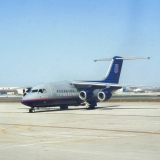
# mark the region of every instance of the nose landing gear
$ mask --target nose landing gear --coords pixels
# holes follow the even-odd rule
[[[32,107],[30,110],[29,108],[29,113],[34,113],[35,111],[34,107],[33,109]]]

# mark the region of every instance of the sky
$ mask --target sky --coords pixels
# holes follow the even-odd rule
[[[25,86],[32,86],[42,82],[55,82],[67,80],[99,80],[103,79],[111,62],[93,62],[94,59],[109,58],[116,56],[128,57],[130,56],[143,57],[150,56],[151,60],[144,60],[124,61],[119,84],[145,85],[154,86],[160,86],[160,74],[159,70],[160,66],[160,0],[70,0],[0,0],[0,74],[0,86],[16,86],[20,87]]]

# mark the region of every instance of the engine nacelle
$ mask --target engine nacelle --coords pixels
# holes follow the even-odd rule
[[[104,91],[100,91],[102,92],[99,92],[97,96],[100,101],[104,101],[110,99],[112,95],[112,93],[110,92]]]
[[[93,94],[94,93],[89,91],[85,90],[87,91],[81,91],[79,94],[79,98],[84,101],[84,100],[92,98]]]

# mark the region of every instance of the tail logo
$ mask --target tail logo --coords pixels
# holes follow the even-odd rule
[[[119,64],[115,64],[114,72],[117,73],[118,73],[119,69]]]

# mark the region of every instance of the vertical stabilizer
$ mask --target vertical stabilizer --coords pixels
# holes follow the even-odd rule
[[[109,68],[105,77],[102,81],[106,83],[118,83],[119,81],[120,76],[122,67],[123,61],[122,59],[118,59],[118,58],[122,58],[123,57],[116,56],[114,57],[113,58],[110,64]]]
[[[98,82],[111,83],[115,83],[115,84],[119,83],[119,80],[120,76],[123,63],[123,60],[130,60],[145,59],[150,59],[150,57],[125,57],[115,56],[112,58],[107,58],[103,59],[95,60],[95,62],[98,61],[110,61],[111,59],[111,62],[108,70],[106,75],[104,79]]]

